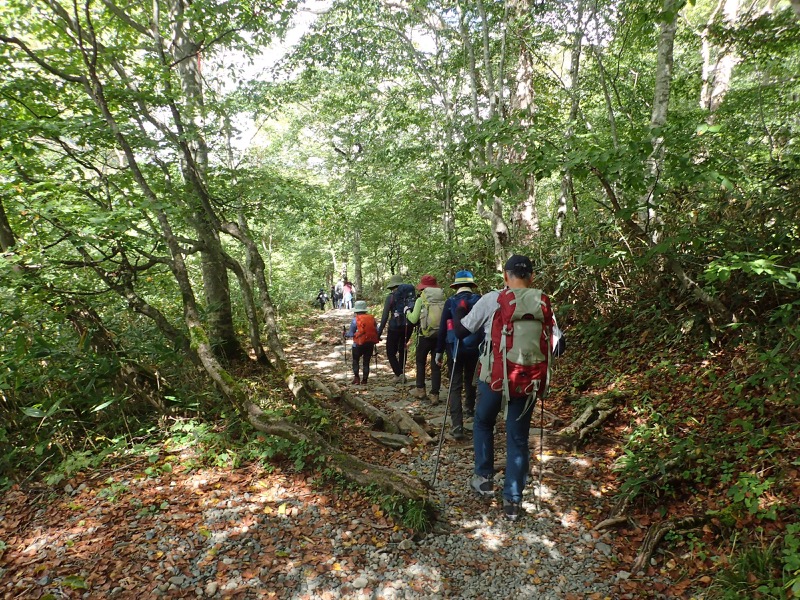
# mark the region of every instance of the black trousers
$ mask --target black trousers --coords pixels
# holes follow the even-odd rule
[[[435,355],[438,338],[438,336],[425,337],[420,335],[417,341],[416,354],[416,387],[424,390],[425,386],[426,364],[430,355],[431,371],[431,388],[430,393],[438,396],[440,390],[441,380],[441,369],[435,360]]]
[[[396,376],[402,375],[406,356],[406,344],[410,337],[413,330],[411,327],[400,329],[387,329],[386,347],[387,357],[388,361],[393,372]]]
[[[450,391],[448,399],[452,421],[454,427],[463,426],[463,415],[461,397],[462,387],[465,391],[464,408],[474,412],[476,401],[476,386],[474,382],[475,372],[479,358],[479,352],[461,352],[454,360],[453,353],[454,348],[448,345],[447,349],[449,366],[450,384]]]
[[[359,361],[362,361],[362,374],[361,379],[362,383],[367,381],[370,370],[370,361],[375,347],[375,343],[366,343],[352,347],[352,369],[355,376],[359,378]]]

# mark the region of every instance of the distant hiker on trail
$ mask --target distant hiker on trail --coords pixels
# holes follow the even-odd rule
[[[461,340],[483,327],[486,337],[481,353],[477,403],[474,422],[474,473],[470,485],[480,496],[494,496],[494,448],[493,431],[499,413],[504,409],[507,445],[503,497],[503,509],[506,520],[516,520],[520,517],[522,496],[527,480],[530,456],[529,443],[530,424],[536,399],[541,400],[547,395],[551,351],[561,347],[556,336],[558,332],[549,298],[539,290],[533,288],[533,265],[528,257],[514,254],[505,264],[503,277],[507,287],[501,291],[493,291],[481,297],[469,311],[467,300],[460,300],[455,309],[453,323],[455,334]]]
[[[438,405],[441,380],[441,365],[434,360],[437,345],[439,328],[443,309],[445,304],[445,298],[443,290],[439,287],[436,278],[431,275],[423,275],[416,289],[421,292],[415,303],[413,310],[407,316],[408,322],[412,324],[419,324],[416,351],[416,386],[414,395],[419,398],[424,398],[426,394],[425,379],[428,356],[431,356],[431,389],[429,399],[432,405]]]
[[[335,286],[331,286],[330,293],[330,298],[332,309],[336,309],[337,307],[337,299],[335,290]]]
[[[336,308],[342,308],[342,302],[344,281],[340,278],[334,286],[336,302]]]
[[[348,309],[352,309],[353,305],[352,304],[353,299],[354,287],[351,282],[346,280],[343,285],[343,293],[342,300],[343,308]]]
[[[321,287],[315,301],[319,304],[319,309],[324,311],[326,302],[327,303],[328,299],[327,295]]]
[[[436,362],[441,365],[443,352],[447,351],[450,385],[448,401],[452,421],[451,436],[458,441],[464,438],[465,432],[463,425],[464,418],[473,418],[476,402],[476,388],[474,377],[479,355],[479,346],[483,338],[483,329],[479,329],[476,333],[463,340],[457,340],[453,326],[453,321],[455,309],[461,301],[466,301],[469,310],[481,298],[475,291],[477,287],[472,272],[465,270],[457,271],[454,282],[449,286],[457,292],[445,302],[438,334],[436,354]],[[462,410],[461,395],[462,387],[465,391],[464,405]]]
[[[387,358],[395,377],[394,383],[406,383],[404,371],[407,348],[405,348],[413,330],[407,321],[406,314],[412,310],[416,299],[414,285],[403,283],[403,275],[395,274],[390,279],[387,287],[390,291],[385,300],[378,335],[380,339],[385,329],[387,333],[386,350]]]
[[[353,338],[352,355],[352,367],[354,378],[351,383],[355,385],[366,385],[370,370],[370,362],[375,346],[379,339],[376,320],[372,315],[367,312],[367,303],[363,301],[356,301],[354,310],[355,315],[351,322],[349,330],[345,334],[345,338]],[[362,376],[359,377],[359,360],[362,360]]]

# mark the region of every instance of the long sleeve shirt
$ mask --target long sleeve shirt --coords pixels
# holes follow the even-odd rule
[[[381,337],[384,329],[388,323],[390,318],[390,313],[392,298],[392,292],[386,296],[381,319],[380,324],[378,328],[378,336]]]
[[[345,334],[345,338],[349,339],[353,338],[357,330],[357,324],[356,319],[354,316],[348,330]],[[351,346],[356,347],[355,340]]]
[[[447,340],[448,322],[454,319],[455,308],[460,300],[471,297],[474,292],[469,287],[465,288],[463,287],[458,289],[457,293],[453,296],[447,299],[444,306],[441,318],[437,341],[437,346],[436,353],[442,353],[445,351]]]

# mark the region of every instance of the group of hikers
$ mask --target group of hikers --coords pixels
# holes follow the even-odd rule
[[[463,440],[467,432],[464,427],[465,419],[473,418],[473,443],[475,464],[470,486],[479,496],[494,496],[494,427],[501,410],[506,424],[507,454],[503,493],[504,518],[514,521],[520,516],[522,495],[529,469],[529,432],[535,403],[547,394],[552,357],[562,354],[565,343],[547,295],[533,286],[533,264],[527,256],[512,255],[505,264],[503,275],[505,288],[480,295],[472,271],[458,270],[450,287],[455,293],[447,299],[435,276],[424,274],[416,286],[404,282],[401,275],[395,274],[389,280],[380,323],[368,311],[367,302],[355,301],[350,327],[343,330],[343,337],[352,340],[352,385],[366,385],[370,372],[370,361],[376,346],[386,333],[386,354],[396,384],[405,384],[406,353],[413,332],[417,330],[415,397],[435,405],[439,403],[443,359],[446,354],[450,385],[447,402],[452,421],[450,432],[452,439]],[[430,358],[430,392],[426,393],[425,375]]]
[[[327,294],[324,288],[320,288],[315,300],[315,304],[318,305],[320,310],[325,310],[326,304],[330,300],[332,309],[353,309],[353,303],[355,300],[356,290],[354,284],[345,278],[341,278],[335,285],[330,287],[330,295]]]

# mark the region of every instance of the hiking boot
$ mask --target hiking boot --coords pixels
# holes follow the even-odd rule
[[[361,382],[359,376],[354,376],[353,381],[352,379],[351,384],[355,385],[359,385]]]
[[[517,521],[521,513],[521,507],[520,503],[511,502],[505,499],[503,501],[503,510],[505,519],[511,521]]]
[[[486,497],[490,497],[494,495],[494,483],[492,478],[486,478],[475,473],[471,481],[471,488],[480,495]]]
[[[435,393],[432,393],[428,395],[428,396],[430,403],[433,406],[440,404],[440,400],[439,395],[438,393],[434,394]]]
[[[464,430],[463,426],[457,426],[452,428],[450,433],[454,440],[459,441],[463,440],[465,436]]]
[[[394,378],[393,383],[398,384],[402,384],[406,383],[406,378],[404,374],[400,374],[402,375],[396,375]]]
[[[427,395],[424,388],[415,388],[413,392],[412,393],[413,396],[417,398],[423,398]]]
[[[367,384],[367,380],[368,378],[366,376],[362,378],[360,382],[361,385],[365,385]]]

